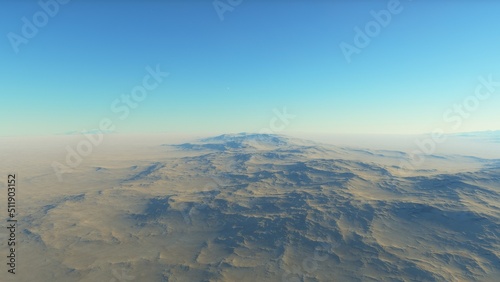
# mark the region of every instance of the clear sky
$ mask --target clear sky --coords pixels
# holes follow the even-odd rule
[[[356,26],[363,30],[374,18],[370,11],[387,10],[389,1],[258,1],[245,0],[220,16],[212,1],[91,1],[75,0],[47,8],[51,16],[35,1],[6,0],[0,3],[0,136],[54,134],[96,129],[103,118],[110,118],[118,132],[129,133],[155,132],[204,133],[254,132],[268,127],[275,116],[274,109],[284,109],[296,116],[286,127],[279,126],[284,132],[331,133],[422,133],[441,127],[450,132],[500,129],[500,87],[488,98],[482,101],[459,122],[453,106],[474,94],[481,76],[493,75],[493,80],[500,82],[500,1],[447,1],[401,0],[397,13],[390,12],[391,20],[370,38],[370,42],[347,60],[340,46],[342,41],[355,47]],[[143,84],[147,66],[169,73],[126,118],[111,109],[112,102]],[[24,16],[30,24],[39,23],[36,32],[25,27]],[[225,5],[238,4],[236,0],[220,0]]]

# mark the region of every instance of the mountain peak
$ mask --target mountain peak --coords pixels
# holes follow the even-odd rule
[[[230,150],[253,149],[271,149],[289,145],[292,143],[290,138],[281,135],[273,134],[243,133],[238,133],[236,134],[224,134],[217,136],[199,139],[193,142],[176,145],[177,148],[192,150],[210,150],[225,151]]]
[[[250,133],[244,133],[228,134],[223,134],[218,136],[205,138],[198,140],[201,142],[234,142],[243,143],[252,141],[264,143],[268,143],[270,145],[284,145],[290,142],[290,139],[282,135],[274,134]]]

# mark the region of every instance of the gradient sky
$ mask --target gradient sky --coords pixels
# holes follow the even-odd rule
[[[342,42],[353,44],[356,25],[362,29],[374,18],[369,11],[387,9],[387,1],[243,1],[221,21],[211,1],[90,1],[74,0],[60,7],[57,14],[15,53],[8,36],[12,32],[22,36],[23,16],[32,21],[34,13],[41,10],[37,2],[7,0],[0,3],[0,136],[54,134],[96,129],[103,118],[110,118],[116,126],[116,132],[131,133],[153,132],[204,133],[255,132],[268,127],[274,116],[273,109],[287,108],[288,112],[296,116],[283,132],[330,133],[423,133],[442,126],[447,132],[490,130],[500,129],[500,88],[457,128],[442,120],[445,111],[474,93],[479,77],[491,74],[500,82],[500,1],[400,1],[402,9],[380,33],[348,63],[338,45]],[[109,108],[113,101],[142,83],[148,65],[154,67],[159,64],[170,76],[157,88],[123,121]]]

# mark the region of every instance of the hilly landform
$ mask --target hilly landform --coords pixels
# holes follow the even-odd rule
[[[177,144],[149,146],[142,151],[97,152],[81,166],[66,175],[64,182],[54,184],[54,175],[44,166],[33,163],[22,184],[26,187],[19,217],[21,242],[19,278],[23,281],[304,281],[496,281],[500,274],[500,160],[458,155],[431,155],[418,169],[400,165],[411,158],[406,152],[334,146],[280,135],[240,133],[223,135]],[[5,240],[1,240],[1,248],[6,249]]]

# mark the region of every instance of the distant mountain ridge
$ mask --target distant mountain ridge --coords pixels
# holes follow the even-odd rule
[[[172,146],[186,150],[215,150],[222,151],[246,149],[253,150],[257,150],[267,148],[269,149],[295,145],[301,145],[308,141],[302,141],[284,136],[285,135],[269,134],[243,133],[239,133],[237,134],[225,134],[213,137],[199,139],[192,142],[175,145]],[[315,144],[311,141],[312,144]],[[165,145],[170,146],[172,145]]]

